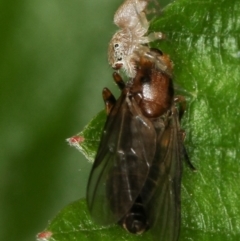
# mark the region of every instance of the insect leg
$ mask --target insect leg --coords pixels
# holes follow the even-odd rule
[[[176,97],[175,95],[174,101],[178,103],[179,103],[179,119],[180,121],[186,109],[186,101],[184,96],[177,95]],[[191,162],[186,149],[184,145],[183,146],[183,150],[182,148],[184,159],[187,164],[192,171],[196,171],[196,169]],[[186,135],[184,130],[180,130],[181,134],[182,142],[184,141]]]
[[[107,115],[109,114],[112,108],[116,102],[116,100],[112,93],[111,92],[108,88],[104,88],[102,92],[103,99],[105,103],[105,108]]]
[[[189,167],[192,171],[196,171],[196,169],[191,162],[186,149],[184,145],[183,146],[183,151],[182,149],[183,153],[183,156],[185,161]],[[182,138],[182,142],[183,144],[186,135],[184,130],[180,130],[181,138]]]
[[[123,90],[125,88],[125,84],[121,76],[116,72],[115,73],[114,71],[113,76],[115,82],[118,86],[120,90]]]
[[[174,101],[175,103],[179,103],[179,111],[178,109],[179,115],[179,120],[181,120],[186,109],[186,101],[184,96],[178,95],[176,97],[175,95]]]
[[[143,28],[147,30],[148,30],[149,26],[149,23],[146,17],[146,16],[145,12],[140,12],[139,14],[138,12],[139,19]]]
[[[196,169],[191,162],[186,149],[184,145],[183,147],[183,153],[184,159],[187,164],[192,171],[196,171]]]
[[[159,32],[154,32],[150,33],[147,37],[149,42],[154,42],[152,41],[159,40],[167,38],[166,37],[163,33]]]

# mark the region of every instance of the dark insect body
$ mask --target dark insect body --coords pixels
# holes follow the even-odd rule
[[[117,223],[131,233],[140,234],[150,229],[156,240],[169,241],[174,241],[178,240],[180,228],[180,199],[182,164],[182,159],[185,157],[189,164],[193,168],[188,158],[183,144],[184,134],[180,127],[179,120],[184,111],[184,97],[174,97],[174,90],[172,80],[172,64],[168,56],[155,49],[149,49],[145,52],[138,53],[139,58],[136,64],[136,76],[125,84],[118,73],[114,73],[113,77],[121,91],[121,95],[117,101],[107,88],[102,91],[108,117],[103,132],[95,161],[93,165],[88,184],[87,193],[87,203],[91,215],[96,222],[103,225]],[[175,107],[178,102],[179,108]]]

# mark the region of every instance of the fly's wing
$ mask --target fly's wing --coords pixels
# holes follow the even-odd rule
[[[156,141],[156,133],[153,124],[148,119],[141,115],[139,108],[135,102],[125,95],[122,94],[108,116],[103,132],[99,148],[89,179],[87,191],[87,203],[91,214],[94,220],[100,224],[105,225],[118,222],[123,217],[132,206],[142,189],[148,175],[149,168],[155,155]]]
[[[177,241],[179,236],[180,226],[180,193],[181,189],[182,157],[182,152],[183,146],[178,117],[177,109],[173,106],[172,111],[172,115],[167,126],[159,133],[157,141],[156,154],[153,161],[153,164],[150,170],[149,175],[142,193],[144,198],[143,201],[146,206],[146,210],[148,217],[150,226],[154,236],[161,241]]]

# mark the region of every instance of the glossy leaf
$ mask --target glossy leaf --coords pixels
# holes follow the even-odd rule
[[[64,208],[51,222],[47,229],[37,235],[37,239],[40,241],[50,240],[48,241],[59,240],[64,241],[79,240],[83,241],[88,240],[100,241],[102,240],[106,241],[117,240],[127,240],[132,241],[136,240],[136,236],[128,233],[118,226],[114,225],[108,227],[104,227],[94,224],[91,219],[87,210],[86,203],[84,199],[82,199],[71,204]],[[139,241],[151,241],[151,236],[147,235],[142,236],[138,236]]]

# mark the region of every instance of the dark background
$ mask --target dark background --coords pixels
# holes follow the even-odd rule
[[[0,169],[0,240],[11,241],[22,240],[26,241],[35,240],[35,235],[46,227],[49,220],[53,218],[58,211],[71,202],[85,196],[85,190],[88,176],[91,166],[82,154],[67,145],[65,139],[77,133],[104,107],[101,95],[102,88],[108,86],[114,93],[118,93],[111,77],[112,71],[107,62],[107,45],[116,28],[112,21],[114,12],[123,0],[86,0],[71,0],[67,1],[57,0],[29,0],[15,1],[3,0],[0,4],[0,27],[1,31],[0,46]],[[161,6],[166,5],[161,2]]]

